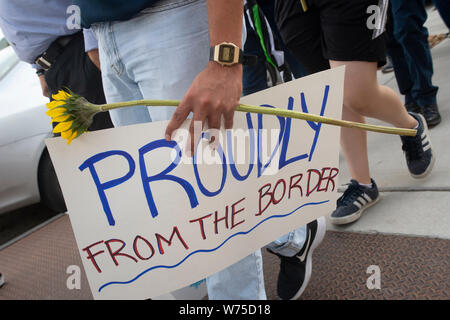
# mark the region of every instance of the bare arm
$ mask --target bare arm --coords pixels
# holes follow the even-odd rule
[[[194,80],[171,119],[166,130],[166,139],[170,140],[173,132],[179,128],[190,112],[193,112],[193,119],[190,126],[191,142],[191,152],[194,145],[193,137],[194,121],[201,121],[202,125],[208,123],[209,128],[220,129],[222,115],[225,120],[225,126],[227,129],[233,127],[233,121],[234,111],[239,103],[242,91],[242,75],[243,69],[241,64],[237,64],[230,67],[224,67],[215,62],[210,61],[205,68]],[[242,48],[242,30],[243,0],[207,0],[209,26],[210,40],[210,45],[213,46],[222,42],[231,42]]]

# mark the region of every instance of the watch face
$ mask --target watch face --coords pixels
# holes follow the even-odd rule
[[[229,45],[222,45],[220,46],[219,55],[219,61],[223,62],[230,63],[234,61],[234,52],[235,48],[233,46]]]

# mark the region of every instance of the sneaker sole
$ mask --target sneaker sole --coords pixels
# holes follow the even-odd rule
[[[369,208],[375,204],[380,200],[381,196],[379,194],[378,197],[373,201],[368,204],[367,204],[359,210],[353,214],[345,217],[339,218],[329,217],[331,223],[337,225],[349,224],[359,219],[364,211]]]
[[[432,155],[430,164],[424,173],[417,175],[414,174],[410,172],[410,175],[415,179],[422,179],[429,175],[429,174],[432,170],[434,166],[436,158],[435,157],[433,151],[433,147],[431,141],[429,141],[430,147],[432,151]],[[429,128],[427,123],[423,115],[419,114],[417,114],[421,117],[425,127],[425,132],[426,130],[428,137],[429,135]]]
[[[325,217],[319,217],[317,220],[317,232],[313,242],[308,253],[306,257],[306,268],[305,277],[302,285],[299,290],[290,300],[295,300],[299,298],[303,293],[307,286],[311,277],[312,269],[312,256],[313,252],[320,244],[323,240],[326,232],[326,222]]]

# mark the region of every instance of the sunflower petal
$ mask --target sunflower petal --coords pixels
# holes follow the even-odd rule
[[[72,133],[71,136],[70,135],[67,139],[67,144],[69,145],[72,141],[74,139],[77,137],[78,137],[78,133],[76,131]]]
[[[69,130],[61,132],[61,136],[63,139],[67,139],[68,140],[73,134],[72,130]]]
[[[53,133],[60,133],[66,131],[70,129],[73,123],[73,121],[69,121],[67,122],[62,122],[57,125],[56,126],[53,130]]]
[[[51,109],[45,113],[52,118],[58,117],[64,114],[67,110],[66,108],[62,107],[59,107]]]
[[[62,90],[61,90],[56,94],[52,95],[52,98],[55,100],[67,100],[71,95],[66,92]]]
[[[59,122],[64,122],[70,119],[71,116],[69,115],[60,115],[62,116],[54,117],[53,117],[50,123]]]
[[[64,101],[60,101],[55,100],[51,101],[52,102],[46,104],[47,108],[50,109],[58,107],[64,105],[65,103]]]

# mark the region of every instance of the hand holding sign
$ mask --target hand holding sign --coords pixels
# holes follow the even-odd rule
[[[209,128],[219,130],[221,125],[221,118],[224,117],[226,129],[231,129],[233,125],[234,112],[239,103],[239,99],[242,92],[242,65],[237,65],[230,68],[225,68],[214,62],[210,62],[207,66],[195,79],[192,85],[175,111],[165,131],[166,140],[170,140],[175,130],[179,128],[191,111],[194,114],[189,128],[191,145],[189,150],[194,151],[194,125],[195,121],[200,122],[202,130],[206,122]]]

